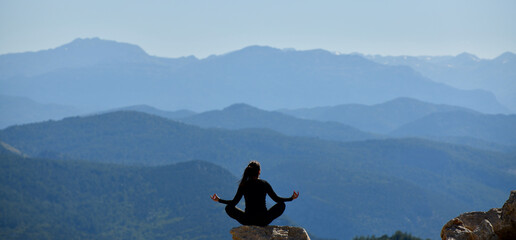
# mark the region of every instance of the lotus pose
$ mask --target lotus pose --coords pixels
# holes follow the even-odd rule
[[[290,198],[284,198],[277,196],[268,182],[259,178],[260,172],[260,164],[256,161],[251,161],[244,171],[243,176],[241,180],[236,194],[232,200],[225,200],[221,199],[215,194],[210,197],[213,200],[227,205],[225,209],[228,215],[243,225],[247,225],[266,226],[281,215],[284,211],[286,206],[284,202],[291,201],[299,197],[299,193],[294,191]],[[266,205],[266,197],[267,193],[276,203],[273,207],[267,210]],[[243,195],[245,199],[245,212],[236,207]]]

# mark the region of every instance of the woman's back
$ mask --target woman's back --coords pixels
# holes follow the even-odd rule
[[[271,186],[265,181],[261,179],[254,179],[247,182],[242,186],[243,190],[243,194],[245,199],[245,212],[252,213],[258,213],[267,211],[266,204],[266,196],[268,192],[268,188]]]

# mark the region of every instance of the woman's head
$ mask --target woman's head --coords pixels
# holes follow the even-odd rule
[[[240,187],[248,181],[252,179],[258,178],[260,174],[260,163],[257,161],[251,161],[248,165],[244,171],[243,176],[240,182]]]
[[[260,163],[257,161],[251,161],[246,168],[246,169],[244,170],[249,172],[249,177],[253,178],[257,178],[259,176],[260,172]]]

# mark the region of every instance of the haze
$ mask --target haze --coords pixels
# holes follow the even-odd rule
[[[280,48],[294,48],[301,50],[318,48],[346,53],[358,52],[366,54],[399,55],[454,55],[464,52],[470,52],[482,58],[493,58],[507,51],[516,52],[516,32],[514,28],[516,1],[413,1],[407,0],[385,1],[233,1],[100,1],[66,1],[60,0],[38,1],[1,1],[0,3],[0,54],[48,49],[65,44],[79,37],[98,37],[137,44],[154,56],[173,57],[193,55],[203,58],[212,54],[221,54],[251,45],[265,45]]]

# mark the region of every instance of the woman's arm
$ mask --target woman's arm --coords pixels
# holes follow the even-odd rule
[[[295,190],[290,198],[283,198],[278,196],[274,191],[268,182],[267,183],[267,193],[271,198],[273,200],[276,202],[284,202],[291,201],[298,198],[299,194],[299,192],[296,193]]]
[[[219,202],[225,204],[232,205],[236,206],[239,202],[241,199],[243,195],[243,192],[239,186],[239,188],[236,194],[233,199],[234,200],[226,200],[220,199],[217,195],[217,194],[212,195],[211,198],[214,201]]]

